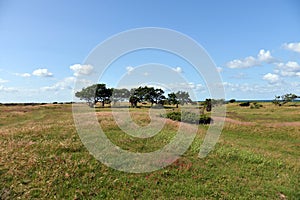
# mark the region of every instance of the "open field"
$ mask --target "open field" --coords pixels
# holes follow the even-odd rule
[[[300,199],[300,105],[276,107],[270,103],[262,103],[263,107],[259,109],[251,109],[247,107],[239,107],[237,103],[227,104],[227,119],[220,139],[213,152],[203,159],[197,157],[208,125],[200,125],[196,138],[186,153],[178,160],[168,167],[151,173],[133,174],[122,172],[109,168],[92,157],[83,145],[76,131],[72,115],[72,105],[6,106],[0,106],[0,199],[101,199],[105,198],[110,199]],[[123,133],[114,121],[109,108],[97,108],[97,117],[105,132],[112,142],[124,149],[136,152],[149,152],[158,149],[167,144],[176,133],[178,122],[168,120],[161,132],[153,137],[145,139],[138,139]],[[141,126],[146,126],[150,121],[147,108],[131,109],[133,120]]]

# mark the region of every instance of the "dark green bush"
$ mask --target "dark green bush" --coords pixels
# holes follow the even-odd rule
[[[212,122],[212,119],[209,117],[205,115],[200,115],[200,116],[195,113],[191,112],[171,112],[161,116],[167,118],[168,118],[175,121],[180,121],[195,124],[208,124]]]
[[[230,98],[229,103],[235,103],[237,101],[235,99],[231,99]]]
[[[246,107],[250,106],[250,102],[242,102],[244,103],[240,103],[239,106]]]

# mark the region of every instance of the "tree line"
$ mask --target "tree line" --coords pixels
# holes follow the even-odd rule
[[[112,103],[115,104],[118,102],[129,102],[132,107],[137,107],[137,103],[143,103],[150,102],[152,107],[153,104],[158,104],[162,105],[169,104],[178,106],[179,104],[183,105],[188,103],[192,103],[189,93],[185,91],[180,91],[169,93],[166,97],[164,90],[158,88],[143,86],[137,88],[133,88],[129,90],[125,88],[120,89],[114,88],[107,88],[106,84],[100,83],[102,84],[95,84],[82,89],[82,90],[75,93],[76,97],[86,101],[91,108],[98,102],[103,105]]]

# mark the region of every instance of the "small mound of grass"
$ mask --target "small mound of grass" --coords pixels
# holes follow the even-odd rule
[[[190,112],[180,112],[176,111],[174,112],[170,112],[166,114],[162,115],[161,116],[161,117],[168,118],[175,121],[179,121],[194,124],[209,124],[212,122],[212,118],[206,115],[197,115],[196,113]]]

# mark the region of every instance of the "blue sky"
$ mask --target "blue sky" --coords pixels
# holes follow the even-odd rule
[[[88,55],[97,45],[113,35],[130,29],[146,27],[158,27],[171,29],[182,33],[190,37],[200,44],[208,53],[218,68],[223,81],[227,99],[271,99],[275,96],[291,92],[300,95],[300,2],[296,0],[232,1],[171,1],[167,0],[137,1],[130,0],[120,1],[76,1],[67,0],[61,1],[55,0],[49,1],[29,0],[25,1],[15,0],[0,0],[0,102],[39,102],[72,101],[72,89],[74,82],[79,75],[93,73],[94,66],[88,66],[83,64]],[[205,83],[201,78],[195,77],[191,66],[182,60],[166,53],[160,53],[156,51],[143,51],[120,58],[112,65],[103,78],[109,87],[115,87],[118,78],[144,63],[154,62],[167,64],[190,81],[187,87],[194,89],[199,100],[207,98],[209,94],[204,91]]]

